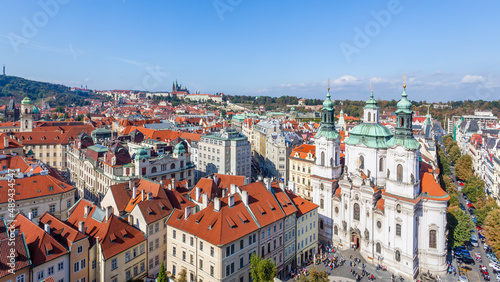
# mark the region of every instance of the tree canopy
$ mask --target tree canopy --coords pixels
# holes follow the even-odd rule
[[[468,179],[469,177],[473,176],[472,167],[472,158],[468,155],[462,155],[457,161],[455,167],[455,174],[459,179],[464,181]]]
[[[251,258],[251,275],[254,281],[259,282],[268,282],[273,281],[276,276],[276,268],[275,264],[270,261],[272,260],[267,259],[263,259],[254,254],[253,254]]]

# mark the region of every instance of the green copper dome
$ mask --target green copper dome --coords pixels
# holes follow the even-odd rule
[[[142,147],[139,149],[138,149],[137,153],[135,155],[135,159],[138,160],[142,160],[143,158],[147,158],[149,157],[146,149]]]
[[[33,106],[32,110],[33,114],[39,114],[40,112],[38,108],[34,105]]]
[[[327,110],[333,109],[333,103],[330,98],[331,97],[329,91],[330,90],[328,90],[326,98],[324,102],[323,103],[323,108],[325,109],[329,109]]]
[[[186,153],[185,147],[184,146],[182,142],[180,142],[176,144],[174,148],[174,153],[179,155],[181,153]]]
[[[377,101],[374,99],[373,92],[371,92],[370,98],[371,99],[367,100],[366,105],[364,108],[366,109],[368,108],[372,108],[376,109],[379,108],[377,104]]]
[[[30,98],[26,96],[21,102],[22,105],[31,104],[31,102]]]
[[[412,113],[411,108],[412,104],[411,103],[407,98],[406,89],[406,87],[404,87],[401,100],[397,103],[397,109],[396,113],[404,112],[402,113]]]
[[[390,129],[383,125],[379,123],[361,123],[353,128],[350,132],[349,137],[345,140],[345,144],[352,145],[356,145],[362,143],[368,147],[375,148],[387,148],[387,142],[393,135]]]

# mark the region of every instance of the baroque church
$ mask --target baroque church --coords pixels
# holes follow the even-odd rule
[[[386,266],[390,271],[408,278],[415,278],[421,273],[444,275],[446,271],[446,210],[449,197],[441,188],[431,171],[423,171],[420,165],[420,143],[413,137],[411,103],[407,98],[405,84],[401,99],[397,104],[395,134],[379,122],[379,108],[372,93],[364,108],[363,122],[353,128],[345,141],[345,166],[340,165],[340,135],[335,129],[334,119],[335,113],[329,90],[323,104],[321,125],[313,140],[316,146],[316,158],[311,176],[313,188],[313,202],[319,205],[319,230],[320,240],[332,242],[339,249],[356,249],[364,259],[374,264]]]

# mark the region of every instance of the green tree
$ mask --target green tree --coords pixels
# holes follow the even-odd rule
[[[263,259],[254,254],[253,254],[251,258],[251,271],[250,269],[251,275],[253,280],[257,282],[268,282],[273,281],[273,280],[276,276],[276,267],[274,263],[273,263],[268,259]]]
[[[455,167],[455,175],[461,180],[466,180],[473,175],[472,168],[472,158],[468,155],[462,155],[457,161]]]
[[[461,157],[461,153],[459,148],[456,144],[454,145],[453,145],[449,151],[449,154],[451,162],[456,163],[457,160]]]
[[[157,280],[157,282],[167,282],[168,280],[165,272],[164,261],[162,261],[160,269]]]
[[[60,113],[64,113],[65,111],[65,107],[61,106],[57,106],[53,111],[53,112]]]
[[[484,181],[483,181],[479,178],[475,176],[470,176],[467,180],[463,189],[463,191],[468,197],[471,202],[476,203],[479,201],[483,201],[485,198],[484,185]]]
[[[53,120],[57,120],[58,116],[56,113],[54,113],[51,115],[51,119]]]
[[[179,282],[187,282],[187,272],[185,268],[184,268],[178,273],[176,281]]]
[[[448,209],[447,217],[448,223],[448,227],[450,231],[450,236],[452,240],[454,246],[460,246],[464,245],[464,242],[470,240],[471,236],[471,232],[474,228],[474,225],[467,214],[458,207],[453,207]]]
[[[488,215],[485,220],[484,232],[486,239],[487,244],[492,247],[493,251],[496,253],[497,257],[500,257],[500,209],[497,208],[491,211]]]
[[[301,276],[301,279],[298,281],[305,282],[328,282],[329,280],[327,273],[324,271],[318,271],[314,265],[309,271],[309,276]]]
[[[476,217],[476,223],[478,226],[482,226],[485,222],[486,217],[494,210],[499,208],[494,198],[490,197],[489,197],[484,200],[481,200],[477,202],[476,207],[477,208],[474,213]]]

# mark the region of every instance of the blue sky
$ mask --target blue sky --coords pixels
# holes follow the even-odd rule
[[[500,38],[498,34],[500,1],[364,1],[260,1],[252,0],[166,1],[80,1],[62,0],[16,1],[0,0],[0,64],[6,64],[7,74],[73,86],[87,85],[90,89],[135,89],[155,91],[169,90],[176,79],[193,92],[198,89],[203,93],[223,92],[227,94],[280,96],[287,95],[302,97],[321,98],[325,96],[327,80],[331,79],[332,97],[338,99],[367,99],[373,83],[376,99],[399,99],[402,88],[402,76],[406,73],[408,97],[415,100],[442,101],[473,99],[495,100],[500,98]]]

